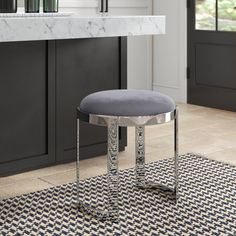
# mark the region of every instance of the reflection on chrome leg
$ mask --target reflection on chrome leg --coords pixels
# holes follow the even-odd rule
[[[178,147],[179,143],[177,142],[179,142],[178,137],[178,108],[176,108],[176,113],[174,121],[174,168],[175,166],[174,170],[175,184],[176,202],[177,202],[179,196],[178,189],[179,191],[179,187],[178,184],[179,186],[178,180],[179,170],[178,161],[179,155],[178,151],[179,153]]]
[[[136,158],[136,185],[142,187],[145,183],[145,127],[143,126],[136,126],[135,129],[135,142],[136,148],[135,152]]]
[[[119,147],[118,149],[119,141],[119,137],[117,119],[111,119],[109,123],[108,124],[108,145],[107,162],[108,174],[107,178],[108,184],[108,193],[109,209],[109,213],[110,219],[114,221],[114,220],[118,219],[118,153]]]

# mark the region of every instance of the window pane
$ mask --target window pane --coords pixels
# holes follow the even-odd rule
[[[236,4],[236,0],[218,0],[218,30],[221,31],[236,31],[236,8],[235,10]]]
[[[195,28],[198,30],[216,30],[216,18],[215,20],[216,12],[216,0],[197,0],[195,1],[196,3],[195,7],[196,11],[195,21],[196,23]]]

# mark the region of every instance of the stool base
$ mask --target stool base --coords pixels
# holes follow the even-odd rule
[[[108,128],[108,141],[107,164],[107,173],[108,197],[107,210],[102,211],[80,201],[79,200],[80,193],[79,178],[79,117],[77,120],[77,193],[78,207],[84,212],[88,213],[101,220],[110,220],[116,223],[119,219],[118,210],[118,181],[119,183],[118,174],[118,160],[119,126],[129,126],[130,123],[132,127],[136,121],[137,122],[135,126],[136,132],[136,169],[136,186],[143,189],[159,189],[163,191],[173,193],[177,203],[178,197],[178,112],[177,109],[170,113],[163,114],[153,117],[142,118],[138,117],[108,117],[92,115],[89,119],[89,123],[106,125]],[[174,168],[175,188],[170,188],[160,184],[145,180],[145,125],[168,123],[169,121],[174,120]]]

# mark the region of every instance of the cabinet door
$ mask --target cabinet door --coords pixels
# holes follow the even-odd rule
[[[103,38],[99,39],[90,39],[68,40],[57,41],[57,50],[56,54],[57,66],[57,145],[57,157],[58,161],[67,161],[75,159],[76,139],[76,109],[79,105],[82,99],[89,94],[98,91],[112,89],[118,89],[125,86],[126,75],[122,71],[126,66],[126,60],[121,60],[121,42],[119,38]],[[81,123],[80,132],[81,158],[102,154],[106,153],[107,132],[106,128],[92,125],[85,123]]]
[[[54,109],[52,109],[54,101],[53,82],[54,78],[52,73],[47,69],[52,65],[47,66],[48,61],[52,62],[50,58],[52,51],[47,52],[48,47],[47,42],[41,41],[39,42],[26,42],[0,43],[0,109],[1,113],[0,118],[0,175],[4,175],[45,165],[51,163],[55,160],[54,149],[54,126],[52,125],[54,117]]]

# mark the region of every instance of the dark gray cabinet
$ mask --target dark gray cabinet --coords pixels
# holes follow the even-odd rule
[[[66,40],[25,42],[0,43],[0,112],[0,176],[1,176],[49,165],[75,160],[76,154],[76,108],[83,97],[93,92],[108,89],[126,88],[127,73],[126,48],[126,38],[115,38]],[[107,137],[106,128],[81,123],[81,159],[106,153],[106,143]],[[120,129],[120,149],[123,150],[126,144],[126,129]]]

